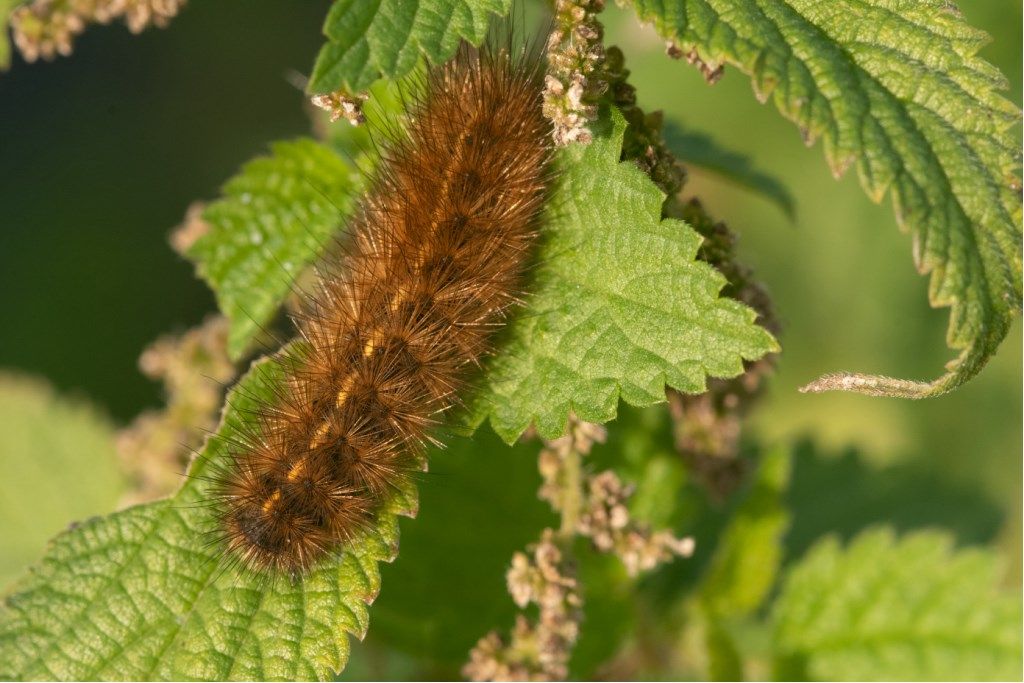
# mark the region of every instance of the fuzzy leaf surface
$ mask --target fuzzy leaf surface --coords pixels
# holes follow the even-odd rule
[[[954,550],[952,537],[939,531],[918,532],[897,539],[887,527],[864,532],[843,549],[833,536],[817,544],[788,573],[772,614],[776,655],[776,675],[783,680],[1007,680],[1020,678],[1022,664],[1020,595],[999,593],[996,556],[988,550]]]
[[[225,680],[327,679],[344,667],[349,651],[348,634],[364,635],[368,621],[368,606],[380,589],[378,562],[391,560],[397,551],[397,514],[415,514],[417,497],[411,488],[397,493],[372,528],[337,553],[337,557],[295,583],[281,576],[273,581],[224,566],[219,545],[210,543],[216,520],[209,505],[209,483],[202,478],[216,460],[227,456],[226,440],[233,437],[257,400],[268,401],[281,375],[273,363],[256,364],[231,394],[223,425],[194,462],[187,482],[174,497],[90,520],[57,537],[41,563],[6,597],[0,616],[0,679],[113,680]]]
[[[771,335],[755,323],[755,311],[732,299],[719,297],[725,278],[695,257],[702,238],[683,221],[660,218],[664,195],[634,163],[618,161],[626,122],[614,108],[594,126],[595,139],[589,146],[572,145],[559,151],[556,160],[558,180],[545,218],[537,271],[530,286],[527,306],[510,325],[507,338],[487,368],[470,412],[476,424],[489,417],[496,432],[511,443],[533,422],[541,436],[552,439],[562,434],[570,411],[590,422],[605,422],[615,417],[618,398],[638,407],[664,401],[665,385],[696,394],[704,390],[706,377],[734,377],[743,371],[742,361],[756,359],[778,348]]]
[[[956,8],[947,0],[634,0],[640,18],[653,21],[662,35],[700,57],[710,70],[727,63],[750,75],[758,98],[772,99],[783,115],[797,123],[808,144],[821,137],[830,167],[837,176],[855,163],[864,191],[877,202],[890,192],[899,225],[913,235],[915,264],[921,273],[930,273],[929,299],[932,305],[952,307],[947,343],[961,354],[947,365],[947,374],[929,383],[858,374],[830,375],[804,388],[809,391],[848,390],[869,394],[916,398],[948,392],[977,374],[1005,336],[1012,316],[1021,310],[1021,150],[1009,128],[1019,123],[1019,111],[998,92],[1007,86],[1000,72],[975,54],[988,37],[964,23]]]
[[[273,318],[301,272],[321,255],[354,207],[357,195],[363,184],[360,172],[329,147],[308,139],[273,143],[270,155],[251,160],[224,186],[222,198],[208,206],[202,215],[209,229],[188,249],[188,255],[196,264],[198,274],[214,289],[220,309],[230,320],[229,353],[236,360],[246,352],[262,327]]]
[[[486,35],[493,15],[507,15],[512,0],[419,0],[413,3],[402,0],[336,0],[329,11],[322,30],[328,40],[318,55],[307,89],[311,93],[327,93],[339,90],[354,93],[364,90],[381,77],[397,78],[408,74],[422,55],[434,63],[439,63],[451,57],[463,38],[474,45],[481,43]]]
[[[0,538],[0,589],[42,554],[47,540],[74,520],[114,509],[125,485],[115,451],[113,425],[92,406],[60,397],[44,382],[0,372],[0,455],[4,463],[4,477],[0,478],[0,527],[5,531]]]

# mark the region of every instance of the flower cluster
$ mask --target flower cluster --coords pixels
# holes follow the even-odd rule
[[[123,504],[133,504],[150,500],[169,494],[179,485],[193,449],[198,448],[204,435],[215,428],[222,395],[222,385],[234,378],[235,370],[227,355],[228,320],[219,316],[211,316],[199,327],[189,330],[179,337],[163,336],[145,350],[139,360],[140,369],[148,378],[164,381],[168,404],[164,409],[144,412],[117,436],[117,451],[132,481],[131,491]]]
[[[578,506],[578,483],[566,480],[570,473],[564,465],[570,458],[588,454],[595,443],[603,443],[607,435],[605,428],[600,425],[579,420],[571,416],[566,435],[555,440],[547,441],[538,458],[538,466],[543,482],[538,492],[538,497],[549,503],[555,512],[564,513],[574,506]]]
[[[607,553],[611,553],[620,558],[630,576],[636,576],[676,557],[690,557],[696,545],[691,537],[677,538],[668,530],[653,531],[632,519],[626,505],[635,487],[624,485],[613,471],[605,471],[588,479],[587,509],[581,516],[577,527],[580,534],[590,538],[597,550]]]
[[[568,660],[579,633],[579,627],[582,616],[582,603],[572,563],[559,546],[553,530],[545,529],[541,541],[528,549],[529,553],[516,552],[506,578],[509,591],[518,607],[525,608],[532,603],[538,606],[539,616],[535,624],[520,614],[508,642],[493,631],[481,639],[470,654],[470,660],[463,669],[463,674],[472,680],[564,680],[568,675]]]
[[[604,57],[603,28],[595,16],[604,9],[604,0],[555,0],[554,26],[547,43],[549,70],[545,78],[544,103],[543,108],[545,116],[553,122],[553,137],[556,145],[563,146],[572,142],[587,143],[593,138],[587,124],[597,117],[597,99],[607,88],[601,74]]]
[[[338,91],[331,93],[314,95],[310,100],[313,105],[327,112],[332,123],[344,118],[353,126],[357,126],[365,122],[365,116],[362,109],[362,103],[368,99],[367,93],[358,93],[354,95],[350,95],[343,91]]]
[[[81,33],[89,23],[108,23],[117,18],[122,18],[133,33],[138,33],[150,25],[165,27],[187,0],[34,0],[15,9],[10,19],[14,41],[26,61],[32,62],[40,58],[51,59],[58,55],[70,55],[74,37]]]
[[[562,680],[568,676],[568,661],[579,634],[582,611],[582,601],[570,551],[576,537],[588,537],[597,551],[619,556],[631,577],[679,556],[689,557],[694,549],[693,538],[678,539],[668,530],[652,531],[632,518],[628,509],[629,499],[633,492],[611,470],[585,477],[581,459],[606,438],[605,428],[571,417],[566,435],[546,443],[540,454],[538,467],[544,480],[538,494],[563,516],[560,530],[545,529],[538,543],[514,555],[506,578],[509,592],[519,609],[536,604],[540,615],[535,623],[520,613],[509,639],[504,639],[496,632],[488,633],[473,649],[462,673],[473,680]]]

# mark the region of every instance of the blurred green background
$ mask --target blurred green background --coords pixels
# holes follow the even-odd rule
[[[295,76],[307,73],[322,41],[319,30],[330,1],[195,0],[167,28],[133,36],[121,25],[90,28],[77,42],[72,57],[28,66],[16,56],[11,71],[0,75],[0,311],[0,367],[47,378],[60,392],[89,397],[121,425],[144,408],[160,405],[160,389],[137,372],[137,355],[160,334],[196,325],[214,306],[211,294],[165,241],[192,200],[215,198],[220,184],[271,141],[309,133],[309,124]],[[784,325],[781,360],[767,396],[752,417],[747,433],[760,441],[814,443],[797,451],[793,496],[800,496],[790,548],[802,548],[828,530],[855,531],[830,513],[848,501],[861,512],[856,523],[937,524],[954,530],[962,542],[998,544],[1008,561],[1010,582],[1019,583],[1021,574],[1022,352],[1019,320],[997,356],[977,379],[952,395],[917,403],[840,394],[801,395],[796,387],[826,372],[844,369],[931,380],[953,354],[943,344],[949,314],[926,306],[927,283],[912,267],[909,237],[897,231],[888,201],[879,206],[867,200],[852,172],[836,183],[819,148],[805,149],[796,127],[754,98],[747,77],[733,69],[710,88],[695,69],[665,57],[662,42],[629,13],[609,2],[607,42],[622,46],[643,108],[660,109],[686,130],[706,133],[783,181],[796,200],[796,219],[791,221],[768,200],[706,172],[693,171],[686,189],[741,236],[740,253],[769,289]],[[995,37],[984,52],[1009,78],[1011,100],[1021,103],[1021,6],[1005,0],[961,2],[966,19]]]

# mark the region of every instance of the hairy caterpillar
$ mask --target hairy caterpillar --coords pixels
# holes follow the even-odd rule
[[[550,125],[542,113],[542,71],[534,54],[490,47],[477,50],[463,45],[451,62],[431,67],[409,105],[404,134],[392,136],[372,183],[351,224],[351,241],[342,253],[329,259],[295,319],[301,338],[281,363],[287,377],[273,401],[260,407],[214,478],[220,537],[234,560],[255,571],[301,576],[369,523],[390,489],[418,468],[430,430],[457,401],[468,371],[488,352],[490,338],[514,303],[545,198],[550,156]]]

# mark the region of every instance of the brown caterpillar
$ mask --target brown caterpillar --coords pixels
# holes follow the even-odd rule
[[[351,222],[351,240],[344,252],[329,259],[295,319],[301,338],[281,363],[287,377],[273,402],[260,407],[214,479],[220,535],[233,559],[256,571],[300,577],[369,523],[390,489],[419,468],[430,431],[463,391],[467,373],[489,350],[490,338],[514,306],[545,198],[551,154],[550,125],[541,112],[542,71],[539,60],[529,50],[462,47],[450,62],[430,68],[408,108],[404,135],[392,135],[369,190]]]

